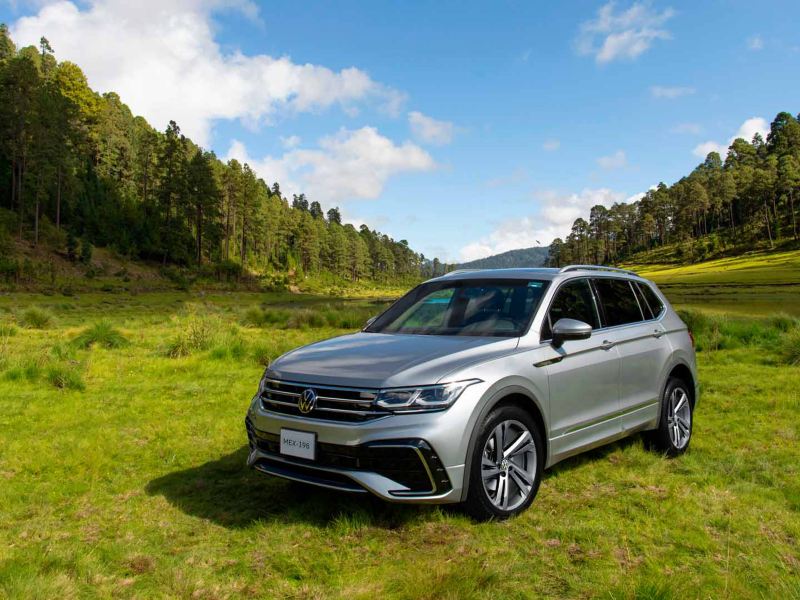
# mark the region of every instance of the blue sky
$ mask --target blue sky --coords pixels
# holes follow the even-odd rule
[[[408,242],[423,254],[453,261],[551,241],[594,204],[629,200],[660,181],[671,182],[690,171],[708,150],[726,147],[732,136],[763,131],[778,111],[799,112],[800,2],[621,2],[262,2],[243,0],[101,0],[81,2],[0,2],[0,20],[8,23],[17,42],[31,43],[46,35],[60,58],[80,63],[96,90],[115,90],[137,112],[161,130],[172,117],[189,135],[222,156],[247,160],[267,181],[279,180],[286,193],[303,191],[326,207],[340,205],[347,220],[364,223]]]

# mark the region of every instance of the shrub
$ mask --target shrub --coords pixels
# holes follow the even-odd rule
[[[85,329],[71,341],[77,347],[86,349],[95,344],[108,349],[113,349],[122,347],[128,344],[128,341],[123,334],[116,329],[107,321],[101,321]]]
[[[93,247],[91,243],[87,240],[83,240],[81,244],[81,250],[79,259],[81,263],[88,266],[91,262],[93,251]]]
[[[45,310],[34,307],[27,308],[19,318],[19,324],[23,327],[33,329],[46,329],[52,326],[54,320],[51,314]]]
[[[69,389],[82,391],[86,388],[79,372],[73,367],[65,365],[52,365],[46,368],[45,377],[50,384],[59,389]]]
[[[800,323],[797,318],[791,316],[784,313],[779,313],[769,318],[770,325],[776,329],[784,333],[788,332],[797,328]]]
[[[256,363],[265,367],[269,366],[272,360],[273,350],[271,347],[264,344],[257,344],[252,351],[252,356]]]
[[[796,329],[784,335],[779,346],[779,354],[782,363],[794,366],[800,366],[800,329]]]
[[[286,327],[293,312],[287,310],[273,309],[261,309],[253,307],[246,310],[239,322],[244,326],[257,327],[277,326],[280,327]]]
[[[211,345],[216,332],[216,327],[209,320],[191,317],[185,330],[180,333],[167,344],[165,354],[171,358],[177,358],[187,356],[196,351],[207,350]]]

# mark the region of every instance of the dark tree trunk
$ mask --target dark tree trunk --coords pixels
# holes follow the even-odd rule
[[[765,199],[764,204],[764,214],[770,246],[772,249],[773,245],[773,241],[770,225],[769,213],[770,213],[768,206]]]
[[[197,221],[196,226],[197,227],[196,256],[198,264],[202,264],[202,206],[198,201],[196,217]]]
[[[62,171],[60,165],[58,169],[57,182],[56,207],[56,226],[57,230],[60,230],[61,212],[62,185]]]

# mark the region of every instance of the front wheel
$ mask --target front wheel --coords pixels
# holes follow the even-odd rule
[[[543,466],[543,441],[535,422],[528,412],[517,406],[505,406],[492,411],[483,422],[472,454],[468,495],[463,508],[477,520],[503,519],[520,513],[531,504],[539,488]]]
[[[661,405],[661,414],[658,428],[649,433],[648,437],[651,444],[654,448],[670,456],[675,456],[683,453],[688,449],[692,434],[693,414],[693,407],[689,388],[683,380],[675,378],[670,378],[667,383]]]

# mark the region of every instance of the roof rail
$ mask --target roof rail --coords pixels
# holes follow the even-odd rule
[[[472,272],[480,270],[481,269],[457,269],[455,270],[446,272],[441,276],[446,276],[454,274],[462,273],[467,272]]]
[[[559,273],[567,272],[569,271],[586,270],[605,271],[622,273],[630,275],[638,276],[638,274],[630,270],[622,269],[613,267],[593,265],[581,265],[578,264],[574,265],[569,265],[562,267],[559,271]]]

